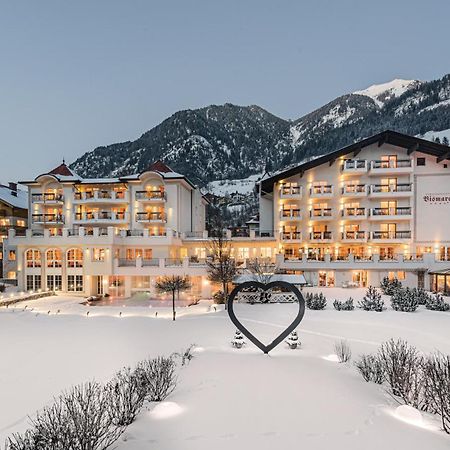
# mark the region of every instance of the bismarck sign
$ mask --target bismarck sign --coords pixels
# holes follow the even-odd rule
[[[424,195],[423,196],[423,200],[425,203],[432,204],[450,204],[450,193],[428,193]]]

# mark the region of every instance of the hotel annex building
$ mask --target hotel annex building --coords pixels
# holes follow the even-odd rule
[[[260,196],[259,228],[252,228],[235,236],[231,230],[226,231],[233,255],[244,269],[251,258],[269,258],[283,274],[303,274],[309,284],[321,286],[378,285],[384,276],[397,277],[407,286],[423,286],[428,289],[450,290],[446,283],[450,278],[439,274],[450,267],[450,147],[390,131],[386,131],[349,146],[262,180],[259,184]],[[140,174],[110,179],[82,179],[64,164],[32,181],[23,182],[29,189],[29,225],[25,236],[18,236],[10,229],[6,246],[16,252],[18,286],[24,290],[49,289],[83,295],[107,294],[128,297],[138,290],[154,293],[154,284],[158,277],[175,274],[190,276],[192,287],[187,296],[208,298],[215,289],[208,281],[205,259],[208,253],[209,239],[205,227],[205,200],[198,188],[182,175],[174,172],[159,161]]]

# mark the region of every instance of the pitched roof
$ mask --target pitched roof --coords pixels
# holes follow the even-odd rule
[[[19,189],[15,191],[8,186],[0,185],[0,201],[5,203],[14,208],[24,209],[28,209],[28,193],[25,191]]]
[[[70,176],[74,176],[75,175],[69,168],[65,163],[63,159],[63,161],[62,164],[61,164],[49,172],[47,173],[54,175]]]
[[[160,160],[157,160],[157,161],[151,164],[147,170],[150,171],[155,171],[164,173],[173,172],[173,170],[168,166]]]
[[[354,152],[357,153],[363,148],[378,142],[379,146],[385,143],[390,144],[408,149],[408,152],[418,151],[432,156],[436,156],[439,162],[450,158],[450,147],[440,144],[404,134],[390,130],[385,131],[359,141],[325,155],[313,159],[264,179],[260,183],[262,192],[269,193],[273,191],[273,186],[276,182],[295,175],[328,162],[333,161],[341,156],[344,156]]]

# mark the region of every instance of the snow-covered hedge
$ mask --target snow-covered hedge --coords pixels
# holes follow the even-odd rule
[[[327,300],[325,296],[321,293],[316,293],[314,294],[310,293],[306,293],[305,298],[305,303],[307,308],[313,310],[323,310],[325,309],[327,304]]]

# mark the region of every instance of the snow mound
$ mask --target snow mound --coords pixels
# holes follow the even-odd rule
[[[379,107],[382,107],[386,101],[400,96],[408,90],[417,85],[421,81],[415,80],[394,79],[392,81],[380,84],[373,85],[363,90],[353,92],[353,94],[362,95],[372,98]]]

